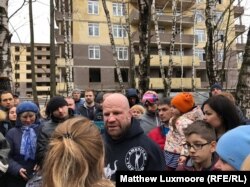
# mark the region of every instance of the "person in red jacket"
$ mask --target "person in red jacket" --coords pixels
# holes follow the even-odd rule
[[[166,137],[167,132],[168,134],[169,129],[168,125],[169,121],[172,116],[171,107],[171,98],[163,98],[159,100],[157,104],[158,106],[158,112],[160,120],[160,126],[153,128],[148,134],[149,138],[150,138],[159,145],[162,150],[164,150],[164,148]]]

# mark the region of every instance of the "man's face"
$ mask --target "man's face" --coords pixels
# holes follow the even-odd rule
[[[65,98],[65,100],[66,100],[68,104],[68,108],[70,108],[74,110],[75,110],[75,103],[74,99],[70,98]]]
[[[222,92],[222,90],[217,88],[215,88],[211,91],[212,95],[212,96],[221,94]]]
[[[9,109],[14,106],[14,99],[12,94],[10,93],[5,93],[1,95],[1,106],[5,107],[5,108]]]
[[[85,101],[89,104],[93,103],[95,98],[94,95],[95,94],[91,91],[87,92],[85,92]]]
[[[67,117],[68,117],[69,113],[68,112],[68,106],[64,106],[57,108],[57,110],[53,111],[53,116],[59,119],[63,119]]]
[[[80,100],[81,94],[79,91],[74,91],[72,94],[72,98],[76,101]]]
[[[131,119],[132,115],[131,114],[128,105],[127,107],[123,105],[122,104],[122,103],[116,100],[107,101],[109,102],[104,102],[103,105],[103,113],[105,125],[106,130],[109,135],[114,139],[119,139],[127,130],[130,127],[131,123]]]
[[[170,106],[166,104],[161,104],[163,105],[158,105],[158,111],[159,117],[162,122],[164,122],[168,123],[168,122],[172,116],[171,106]]]

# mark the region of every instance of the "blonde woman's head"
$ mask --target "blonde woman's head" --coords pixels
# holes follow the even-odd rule
[[[91,121],[86,118],[82,117],[76,117],[67,120],[61,124],[58,125],[53,134],[51,140],[49,144],[48,151],[45,158],[44,163],[42,170],[43,180],[43,187],[56,187],[69,186],[80,187],[84,186],[86,187],[90,187],[102,179],[103,175],[104,159],[104,147],[100,133],[98,129]]]

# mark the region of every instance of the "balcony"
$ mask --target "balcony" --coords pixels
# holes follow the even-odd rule
[[[185,48],[192,48],[193,46],[194,35],[190,35],[184,34],[182,36],[182,46]],[[170,33],[159,33],[161,43],[162,47],[165,47],[170,45],[171,37],[172,39],[172,34]],[[139,32],[134,32],[132,35],[132,43],[138,45],[139,43]],[[157,46],[156,38],[155,36],[155,32],[151,32],[152,37],[151,40],[151,46]],[[180,45],[180,36],[178,35],[177,34],[175,40],[175,44],[176,46]],[[197,40],[196,41],[197,43]]]
[[[245,48],[246,44],[244,43],[236,43],[236,51],[239,52],[244,52],[245,50]]]
[[[150,78],[150,88],[153,89],[162,89],[164,88],[162,80],[162,78]],[[181,89],[181,78],[172,78],[171,89]],[[183,78],[182,81],[183,89],[192,89],[192,78]],[[196,78],[194,79],[195,83],[195,87],[198,89],[201,88],[201,82],[200,78]],[[137,88],[138,86],[138,79],[137,77],[136,82]]]
[[[183,56],[182,63],[184,67],[192,67],[192,63],[193,57],[191,56]],[[150,66],[160,66],[159,61],[159,56],[157,55],[151,55],[150,58],[151,56],[150,62]],[[180,56],[173,56],[174,66],[181,67]],[[162,58],[163,66],[169,66],[169,56],[163,56]],[[195,56],[194,61],[194,66],[198,67],[199,65],[200,67],[200,62],[199,58]],[[139,55],[135,55],[135,65],[138,66],[139,64]]]
[[[58,68],[61,67],[66,67],[66,65],[65,58],[57,58],[56,63]]]
[[[244,14],[244,7],[240,6],[235,6],[233,7],[234,11],[234,17],[236,18]]]
[[[64,42],[64,37],[65,36],[61,35],[60,36],[59,29],[55,29],[55,35],[56,43],[59,44],[63,44]]]
[[[245,31],[245,25],[240,25],[236,24],[235,27],[235,31],[236,35],[239,35],[244,33]]]
[[[52,80],[48,77],[36,77],[36,82],[50,82]]]
[[[182,2],[182,9],[185,10],[189,8],[194,5],[196,0],[179,0],[177,4],[177,7],[181,7],[180,6]],[[162,8],[167,5],[169,7],[173,6],[172,5],[172,1],[170,0],[156,0],[155,2],[155,6],[158,7],[162,7]],[[136,0],[132,0],[129,2],[134,3],[138,3],[138,1]]]
[[[173,16],[169,15],[159,14],[161,15],[156,15],[159,17],[158,22],[159,25],[167,26],[172,25],[172,22]],[[186,16],[184,17],[183,15],[182,20],[182,26],[185,27],[192,27],[194,23],[194,17],[192,16]],[[132,25],[135,25],[139,23],[139,11],[134,9],[134,10],[131,11],[130,16],[130,21]],[[177,17],[177,25],[180,24],[180,20],[181,21],[179,17]]]

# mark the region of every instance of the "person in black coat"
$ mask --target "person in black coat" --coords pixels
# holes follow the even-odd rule
[[[105,148],[105,169],[104,169],[106,177],[112,180],[115,180],[115,175],[116,171],[144,171],[151,170],[163,171],[165,168],[165,162],[164,158],[163,153],[158,145],[151,140],[144,132],[140,126],[139,121],[133,118],[130,109],[129,103],[126,97],[119,93],[113,93],[105,98],[103,105],[103,111],[105,127],[104,135],[103,136]]]

